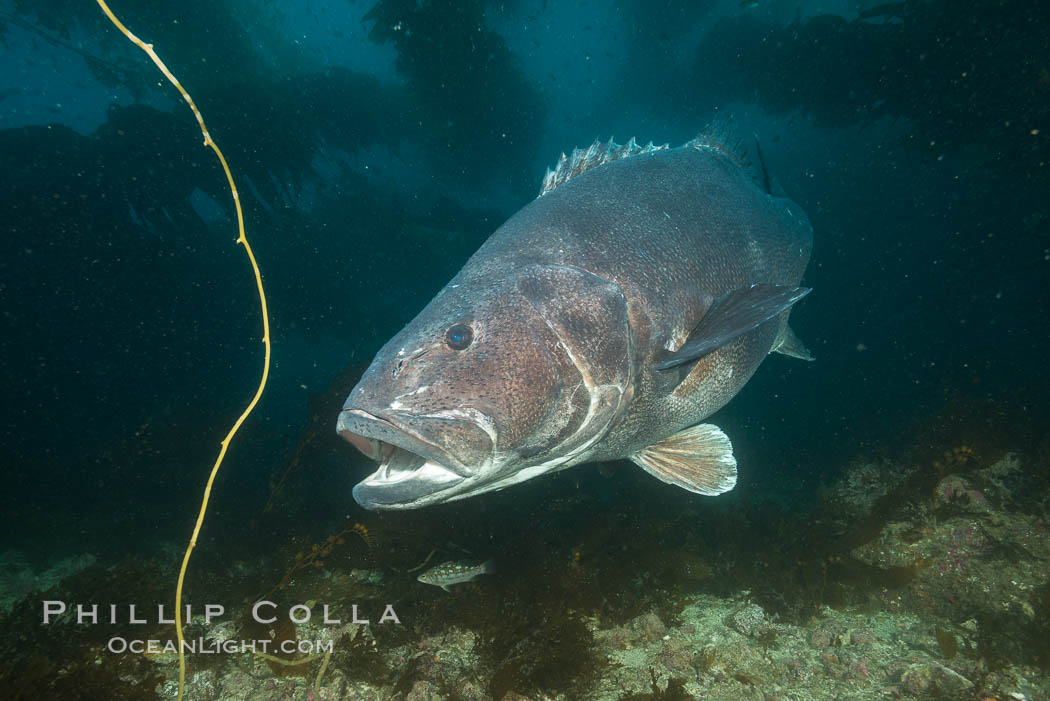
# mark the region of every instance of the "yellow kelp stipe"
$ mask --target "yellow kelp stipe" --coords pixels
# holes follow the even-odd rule
[[[128,39],[145,52],[165,76],[178,90],[193,112],[204,138],[204,144],[215,152],[226,175],[235,207],[239,233],[237,242],[243,245],[252,267],[259,295],[263,328],[263,340],[265,351],[264,365],[260,381],[254,396],[222,441],[219,453],[208,478],[196,523],[182,562],[177,581],[175,600],[175,616],[179,658],[179,676],[178,699],[183,699],[186,667],[181,603],[183,584],[187,567],[205,517],[213,483],[233,437],[257,404],[265,388],[270,367],[271,351],[267,305],[260,270],[245,234],[242,210],[237,190],[230,169],[220,149],[210,136],[202,116],[191,97],[154,51],[152,45],[145,43],[127,29],[113,13],[104,0],[97,0],[98,4],[109,19]]]

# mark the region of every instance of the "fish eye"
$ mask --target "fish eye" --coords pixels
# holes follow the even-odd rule
[[[457,351],[465,350],[472,343],[473,337],[473,331],[469,325],[458,323],[448,328],[445,334],[445,344],[451,349]]]

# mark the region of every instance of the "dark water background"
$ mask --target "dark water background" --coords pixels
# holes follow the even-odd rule
[[[799,509],[856,454],[914,441],[916,422],[951,405],[991,399],[1025,421],[1046,420],[1050,247],[1050,7],[1040,2],[903,2],[859,16],[855,3],[621,2],[450,2],[116,2],[112,6],[130,28],[152,43],[193,95],[234,170],[271,305],[275,367],[264,400],[236,440],[220,476],[202,544],[241,550],[270,493],[271,479],[288,464],[304,431],[336,425],[330,404],[311,417],[310,396],[324,394],[343,370],[363,363],[422,307],[503,220],[535,196],[544,169],[564,150],[610,136],[682,144],[716,116],[729,119],[742,137],[758,136],[771,171],[812,219],[816,247],[804,282],[815,290],[793,314],[793,326],[819,359],[811,365],[774,355],[729,406],[713,418],[733,438],[742,468],[738,499],[767,497]],[[262,358],[257,301],[222,175],[190,114],[144,56],[112,28],[93,3],[68,0],[0,2],[0,376],[6,396],[0,408],[5,543],[37,553],[148,549],[161,539],[185,540],[218,443],[255,388]],[[327,532],[346,516],[360,517],[349,488],[371,469],[347,446],[336,446],[299,465],[272,533]],[[514,489],[526,509],[587,487],[596,501],[661,500],[673,489],[621,468],[610,482],[585,468]],[[483,497],[443,509],[485,509]]]

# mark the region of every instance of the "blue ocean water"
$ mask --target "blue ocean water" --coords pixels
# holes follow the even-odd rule
[[[617,698],[699,697],[874,698],[885,687],[902,697],[1038,698],[1047,688],[1048,376],[1044,355],[1050,263],[1050,11],[1040,3],[924,0],[902,2],[437,0],[191,0],[178,3],[113,2],[115,14],[154,48],[193,96],[232,169],[269,300],[274,363],[264,398],[230,446],[187,577],[188,597],[225,604],[228,639],[263,634],[244,616],[258,597],[359,603],[377,618],[390,603],[404,623],[369,632],[376,645],[340,639],[319,684],[258,659],[242,689],[231,677],[244,657],[197,658],[192,698],[360,697]],[[44,599],[170,607],[180,562],[218,446],[255,389],[263,363],[258,301],[223,174],[178,93],[92,2],[0,1],[0,374],[8,398],[2,405],[4,607],[7,698],[71,698],[67,679],[89,699],[172,696],[172,660],[104,651],[120,628],[31,629]],[[503,221],[536,197],[546,168],[594,139],[684,144],[712,121],[727,126],[755,168],[764,167],[812,220],[815,247],[802,283],[814,290],[792,313],[792,327],[817,357],[813,363],[772,355],[733,401],[710,419],[731,437],[741,474],[732,493],[703,499],[661,483],[626,462],[577,467],[500,492],[416,511],[377,514],[358,507],[350,489],[376,468],[334,432],[340,406],[379,348],[417,314]],[[812,642],[851,614],[880,642],[880,615],[914,616],[920,660],[861,643]],[[498,570],[449,594],[416,582],[416,566],[494,558]],[[724,603],[729,619],[756,605],[768,628],[691,619],[698,597]],[[457,659],[437,669],[410,650]],[[150,635],[170,640],[172,629],[151,616]],[[768,665],[742,654],[764,648]]]

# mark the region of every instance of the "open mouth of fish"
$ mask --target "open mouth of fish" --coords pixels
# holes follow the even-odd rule
[[[363,453],[379,463],[379,469],[353,488],[354,499],[366,509],[414,508],[424,504],[447,499],[449,491],[465,485],[476,473],[428,434],[450,427],[433,424],[447,423],[446,419],[395,413],[377,416],[358,409],[344,409],[340,414],[337,426],[339,434]]]

